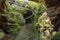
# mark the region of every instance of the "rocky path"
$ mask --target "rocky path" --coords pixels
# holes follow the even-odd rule
[[[23,27],[20,32],[17,36],[15,40],[34,40],[33,28],[32,24],[28,24],[24,26]]]

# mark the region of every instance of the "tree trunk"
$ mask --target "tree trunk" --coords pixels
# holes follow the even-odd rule
[[[8,23],[7,15],[6,14],[5,9],[6,11],[6,6],[5,1],[7,0],[0,0],[0,29],[2,29],[5,33],[9,33],[8,30],[9,30],[8,26],[7,22]]]
[[[0,14],[5,14],[4,9],[6,8],[5,1],[7,0],[0,0]]]

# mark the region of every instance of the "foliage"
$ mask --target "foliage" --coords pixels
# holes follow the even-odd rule
[[[52,25],[51,21],[47,15],[47,13],[45,12],[46,10],[45,6],[44,6],[44,4],[41,3],[36,3],[36,2],[28,1],[27,2],[23,0],[16,0],[16,2],[15,3],[11,4],[12,3],[6,2],[7,7],[6,10],[4,10],[7,14],[6,13],[8,20],[11,23],[8,23],[9,24],[9,29],[10,29],[11,34],[15,35],[18,34],[22,28],[25,25],[25,20],[23,16],[24,16],[24,14],[27,12],[28,9],[31,10],[33,12],[34,18],[32,18],[32,23],[34,25],[34,36],[35,36],[35,40],[60,40],[59,36],[60,37],[60,31],[59,31],[54,34],[54,32],[52,32],[53,30],[54,25]],[[0,33],[1,35],[0,35],[0,38],[3,37],[3,33]],[[8,10],[6,11],[6,10]]]
[[[22,16],[22,14],[20,14],[19,8],[20,7],[14,4],[12,7],[8,2],[6,2],[7,6],[7,10],[8,12],[7,13],[9,14],[7,14],[9,18],[8,20],[12,21],[13,23],[10,24],[14,24],[16,25],[11,27],[13,28],[10,28],[12,33],[12,34],[16,34],[21,28],[22,25],[24,25],[24,20]]]
[[[40,33],[38,31],[40,31],[41,29],[39,28],[39,30],[38,30],[38,23],[44,29],[44,26],[46,26],[46,25],[50,27],[50,24],[51,24],[50,21],[47,24],[45,24],[46,22],[44,20],[47,20],[45,18],[43,18],[41,16],[45,12],[46,9],[45,6],[42,4],[41,3],[36,3],[31,1],[29,3],[25,3],[19,0],[17,0],[14,4],[11,5],[10,4],[9,2],[6,2],[6,5],[7,5],[7,15],[8,15],[8,20],[12,21],[11,24],[14,24],[14,25],[10,26],[10,30],[12,34],[17,34],[25,23],[25,19],[23,18],[23,16],[26,13],[26,10],[27,10],[29,9],[32,10],[33,14],[34,14],[34,18],[32,20],[33,23],[32,24],[34,24],[34,33],[36,37],[36,40],[39,40],[40,38],[39,36],[40,36]],[[15,26],[14,26],[15,25]]]
[[[23,16],[25,14],[27,9],[31,9],[33,11],[33,14],[34,14],[34,19],[33,19],[34,21],[33,22],[34,22],[34,25],[36,25],[36,23],[38,23],[38,19],[39,18],[41,13],[45,12],[43,10],[45,10],[43,5],[42,6],[40,6],[42,4],[36,3],[31,1],[31,0],[30,3],[26,3],[25,5],[23,1],[20,0],[17,0],[15,3],[15,4],[12,4],[11,6],[9,2],[6,2],[6,5],[7,5],[7,12],[8,14],[7,14],[9,18],[8,20],[10,20],[10,21],[15,21],[13,23],[10,24],[15,24],[16,26],[12,26],[13,28],[10,28],[12,33],[12,34],[16,34],[18,32],[18,30],[20,30],[22,25],[23,26],[25,24],[25,21],[24,19]],[[41,7],[43,7],[43,10],[41,10]],[[38,16],[39,15],[39,16]]]
[[[57,33],[53,36],[52,36],[51,40],[60,40],[60,30],[59,32],[55,32]]]

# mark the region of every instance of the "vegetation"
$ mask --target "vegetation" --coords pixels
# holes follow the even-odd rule
[[[52,6],[53,5],[46,4],[45,1],[39,1],[44,3],[39,3],[38,1],[32,2],[35,0],[30,1],[16,0],[14,0],[10,1],[12,0],[5,1],[7,0],[3,0],[1,1],[0,2],[0,10],[1,8],[0,13],[0,27],[1,25],[0,29],[2,29],[0,32],[0,39],[3,40],[5,39],[8,40],[6,39],[11,40],[9,39],[14,40],[60,40],[59,36],[60,38],[60,31],[58,28],[59,31],[57,32],[53,31],[56,29],[53,29],[58,27],[55,27],[59,25],[55,24],[57,25],[53,24],[56,22],[53,20],[57,19],[55,20],[59,21],[58,16],[60,15],[56,16],[54,14],[50,14],[45,11],[49,9],[48,8]],[[26,18],[23,16],[27,15]],[[51,11],[50,9],[48,12]],[[28,20],[28,24],[27,21],[26,20]],[[12,39],[13,37],[15,39]],[[28,14],[31,13],[33,14]],[[7,36],[11,36],[9,37]],[[11,37],[12,36],[12,38]]]

